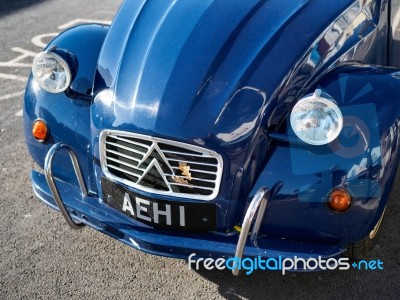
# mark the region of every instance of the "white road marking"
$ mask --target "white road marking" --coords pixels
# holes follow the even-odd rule
[[[0,67],[28,68],[32,68],[32,63],[23,62],[24,59],[29,58],[34,58],[38,53],[17,47],[13,47],[12,51],[19,53],[20,55],[13,59],[9,61],[5,62],[0,62]],[[79,18],[59,26],[58,29],[63,30],[75,26],[79,24],[90,23],[95,23],[99,24],[110,25],[112,22],[108,20],[84,19]],[[43,39],[51,39],[59,35],[59,33],[52,32],[54,33],[47,33],[35,36],[31,40],[32,44],[40,48],[44,48],[48,45]],[[0,79],[12,80],[21,82],[26,83],[27,78],[18,75],[10,74],[0,73]],[[11,99],[17,97],[24,96],[25,90],[16,92],[0,96],[0,101]],[[15,113],[15,116],[19,117],[23,117],[23,110],[20,110]],[[139,247],[137,243],[135,247]]]
[[[6,100],[21,96],[23,95],[25,91],[21,91],[19,92],[8,94],[1,96],[0,97],[0,101]]]
[[[78,18],[67,23],[59,26],[58,29],[62,29],[61,30],[69,28],[75,26],[79,24],[90,23],[95,23],[107,25],[109,25],[113,22],[106,20],[102,20],[88,19],[84,19]]]
[[[0,62],[0,67],[20,67],[31,68],[32,66],[32,64],[28,63],[13,63],[12,65],[7,63],[8,62]]]
[[[37,53],[21,48],[17,47],[13,47],[12,50],[13,51],[21,53],[22,55],[18,57],[13,60],[9,61],[12,62],[16,62],[24,58],[29,57],[35,57]]]
[[[44,34],[38,35],[32,38],[31,41],[34,45],[42,49],[46,47],[47,45],[47,43],[43,42],[43,39],[46,38],[53,38],[59,35],[59,33],[46,33]]]
[[[25,63],[19,62],[26,58],[30,57],[34,57],[36,54],[34,52],[17,47],[12,48],[12,49],[14,52],[21,53],[19,56],[9,61],[5,62],[0,62],[0,67],[28,67],[30,68],[32,66],[31,63]]]
[[[26,77],[18,76],[19,75],[10,74],[0,73],[0,79],[6,79],[10,80],[19,81],[25,83],[26,83],[27,79]]]

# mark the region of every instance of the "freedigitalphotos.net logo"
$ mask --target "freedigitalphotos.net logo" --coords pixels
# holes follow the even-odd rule
[[[292,258],[284,258],[280,256],[277,258],[269,258],[265,259],[259,256],[254,258],[244,258],[234,257],[226,259],[224,258],[202,258],[196,257],[196,253],[192,253],[188,258],[188,268],[191,269],[199,270],[203,268],[207,270],[233,270],[235,269],[244,270],[246,275],[251,275],[255,270],[268,271],[281,271],[282,275],[285,275],[287,271],[303,271],[326,270],[348,270],[352,268],[358,270],[383,270],[383,262],[379,260],[372,260],[368,261],[364,260],[357,262],[350,263],[349,258],[331,258],[325,259],[320,256],[317,258],[302,258],[295,256]]]

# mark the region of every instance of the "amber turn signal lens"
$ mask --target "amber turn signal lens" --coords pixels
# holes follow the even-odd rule
[[[48,135],[48,128],[46,123],[42,120],[36,120],[33,125],[32,130],[32,134],[39,142],[43,142],[47,139]]]
[[[329,198],[328,206],[331,209],[338,212],[345,212],[351,205],[352,199],[350,195],[347,191],[339,189],[335,190],[333,190]]]

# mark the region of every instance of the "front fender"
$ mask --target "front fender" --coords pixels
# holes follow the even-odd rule
[[[64,32],[51,41],[47,48],[56,45],[58,50],[72,52],[76,65],[76,70],[69,90],[59,94],[52,94],[40,89],[32,76],[29,78],[26,89],[24,107],[24,130],[28,149],[35,162],[42,168],[46,154],[54,143],[63,142],[74,145],[74,149],[77,153],[85,177],[89,179],[88,185],[90,190],[95,191],[95,184],[93,180],[93,168],[90,144],[90,106],[94,75],[96,70],[98,56],[109,26],[90,24],[75,27]],[[51,133],[50,139],[44,143],[40,143],[32,136],[31,131],[33,123],[38,117],[46,121]],[[54,166],[61,166],[59,171],[54,170],[58,177],[65,180],[75,178],[72,167],[63,163],[55,163]],[[60,162],[69,162],[68,156],[64,153],[57,158]]]
[[[284,133],[269,133],[271,141],[271,148],[267,162],[249,196],[249,202],[260,187],[265,186],[272,189],[271,198],[264,220],[262,231],[267,237],[272,234],[276,237],[305,241],[319,240],[324,242],[345,245],[361,240],[371,231],[382,214],[388,200],[396,172],[399,158],[399,132],[400,101],[398,97],[400,93],[400,74],[397,69],[359,65],[352,65],[336,69],[320,80],[309,92],[319,88],[331,95],[337,102],[342,111],[344,119],[344,127],[338,139],[327,146],[312,146],[298,140],[291,131],[290,122],[284,122],[282,127],[288,130]],[[328,209],[326,203],[330,192],[335,186],[348,189],[353,198],[352,206],[344,213],[335,213]]]
[[[58,49],[63,49],[69,52],[74,56],[77,67],[76,73],[71,83],[69,91],[70,95],[76,98],[82,98],[86,99],[92,95],[93,83],[99,55],[101,49],[104,41],[109,29],[109,26],[97,24],[85,24],[74,27],[63,32],[49,43],[46,48],[47,49],[53,46],[57,46]]]

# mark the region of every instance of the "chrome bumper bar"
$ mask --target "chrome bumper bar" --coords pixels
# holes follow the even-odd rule
[[[59,209],[69,226],[74,229],[81,229],[84,225],[73,220],[66,208],[61,198],[57,187],[55,183],[54,176],[52,170],[52,163],[55,156],[60,150],[65,149],[69,155],[81,190],[82,196],[87,197],[88,193],[76,155],[72,148],[68,145],[63,143],[57,143],[49,150],[45,158],[44,171],[46,179],[53,197]],[[252,229],[250,239],[253,242],[255,247],[257,247],[257,240],[259,231],[269,199],[270,192],[267,188],[264,187],[259,189],[250,204],[247,210],[244,218],[235,253],[235,257],[242,258],[251,227]],[[238,265],[236,268],[232,270],[233,275],[238,276],[240,270]]]
[[[245,247],[252,224],[255,218],[254,225],[251,234],[250,239],[254,244],[255,247],[257,247],[257,239],[259,231],[269,199],[270,192],[267,188],[264,187],[259,189],[250,204],[246,212],[243,222],[237,246],[236,245],[235,257],[242,259]],[[237,267],[232,270],[233,275],[238,276],[240,270],[238,265],[235,266]]]
[[[87,190],[77,158],[75,153],[72,148],[68,145],[63,143],[57,143],[49,150],[45,158],[44,170],[45,176],[53,197],[60,211],[64,217],[67,223],[71,228],[76,229],[80,229],[85,226],[81,223],[78,223],[73,220],[66,208],[61,198],[57,187],[54,180],[54,176],[52,170],[52,163],[55,156],[61,149],[65,149],[69,155],[77,178],[80,186],[82,196],[87,196],[88,194]]]

